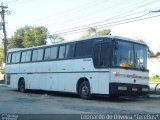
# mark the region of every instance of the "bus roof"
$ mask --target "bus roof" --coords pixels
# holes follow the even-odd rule
[[[67,43],[80,41],[92,39],[99,38],[107,38],[116,39],[114,40],[118,39],[126,41],[128,41],[141,44],[144,45],[148,46],[147,45],[147,44],[143,42],[129,38],[120,36],[108,35],[101,35],[103,36],[97,35],[99,36],[95,36],[84,39],[71,40],[69,41],[59,42],[52,44],[38,46],[26,48],[12,48],[8,50],[8,52],[19,51],[20,50],[24,50],[38,48],[44,47],[47,46],[45,47],[49,46],[63,44]]]

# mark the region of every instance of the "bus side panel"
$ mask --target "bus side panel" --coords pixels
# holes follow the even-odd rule
[[[18,88],[18,84],[19,76],[18,77],[19,69],[19,64],[9,64],[11,65],[7,65],[6,69],[7,68],[6,70],[6,74],[10,76],[10,81],[8,85],[10,87],[14,88]],[[7,78],[7,77],[6,76],[6,78]]]
[[[18,89],[18,74],[10,74],[10,83],[9,87],[13,88]]]
[[[25,81],[25,85],[26,89],[31,89],[32,84],[31,86],[32,82],[33,74],[22,74],[23,77]]]
[[[98,91],[98,85],[97,87],[98,83],[98,79],[96,74],[94,73],[96,72],[93,66],[93,63],[92,58],[84,58],[82,59],[78,59],[73,62],[75,62],[74,66],[74,70],[72,71],[76,72],[76,71],[78,72],[74,75],[75,77],[75,79],[78,83],[78,79],[79,81],[81,78],[81,81],[83,77],[84,78],[88,79],[88,80],[90,84],[91,89],[91,93],[97,93]],[[75,85],[75,89],[76,91],[76,87]]]
[[[93,64],[91,58],[83,59],[69,60],[63,61],[65,60],[59,61],[57,61],[57,66],[59,85],[59,91],[73,92],[75,93],[77,92],[77,88],[76,88],[78,81],[79,80],[83,78],[87,78],[89,81],[91,85],[91,92],[98,93],[98,85],[97,87],[98,81],[98,76],[94,73],[97,71],[94,71]]]
[[[94,94],[108,94],[108,90],[109,86],[108,83],[109,79],[108,81],[109,76],[108,78],[109,75],[105,74],[105,72],[100,73],[102,72],[98,72],[94,71],[96,72],[85,74],[83,74],[84,77],[88,79],[90,83],[91,93]]]
[[[61,61],[57,61],[57,72],[58,70],[57,74],[57,78],[56,76],[57,81],[59,81],[59,91],[74,92],[75,92],[74,86],[74,82],[76,82],[76,78],[75,80],[74,75],[75,73],[73,71],[74,64],[74,60],[59,60]]]
[[[41,84],[40,82],[40,88],[44,90],[53,90],[58,88],[58,83],[55,82],[55,80],[54,73],[49,73],[45,74],[43,76],[43,74],[38,77],[42,77],[41,82],[40,80]]]
[[[30,63],[22,63],[20,64],[19,65],[19,71],[20,71],[18,75],[18,79],[20,79],[20,77],[24,78],[25,82],[25,85],[26,89],[30,89],[31,85],[30,87],[30,80],[32,79],[33,75],[31,72],[31,67]],[[18,84],[17,83],[17,85],[18,85]]]
[[[109,72],[101,72],[99,73],[98,74],[99,81],[98,84],[99,82],[98,86],[99,90],[98,93],[101,94],[109,94]]]
[[[47,90],[53,90],[58,91],[59,89],[59,84],[58,77],[57,73],[58,75],[57,70],[57,61],[46,61],[48,62],[43,62],[43,65],[41,69],[44,69],[42,70],[43,74],[41,74],[42,78],[43,78],[42,81],[41,85],[40,85],[42,89]]]
[[[38,62],[33,63],[32,62],[30,66],[33,66],[27,69],[30,71],[28,75],[29,76],[29,80],[28,77],[26,78],[28,82],[27,83],[28,85],[26,86],[29,86],[29,89],[35,89],[50,90],[54,90],[58,88],[58,82],[56,82],[54,81],[58,79],[55,77],[56,69],[56,64],[55,60],[54,62],[50,61],[52,62],[43,62],[40,66]]]
[[[31,67],[31,63],[22,63],[20,64],[19,65],[19,73],[22,74],[26,74],[31,73],[32,68]]]

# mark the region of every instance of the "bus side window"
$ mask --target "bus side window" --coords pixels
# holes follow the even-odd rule
[[[21,61],[22,62],[29,62],[31,57],[31,51],[29,50],[30,51],[26,51],[22,52]]]
[[[100,66],[105,67],[109,67],[110,65],[110,60],[111,56],[110,58],[111,51],[110,53],[111,49],[110,50],[111,46],[110,48],[111,45],[110,42],[104,42],[106,43],[102,43],[101,46],[101,55],[100,53],[101,57],[99,58],[101,58],[100,62],[101,60],[100,65]]]
[[[30,62],[31,58],[31,50],[27,51],[26,52],[26,59],[25,57],[26,62]]]
[[[51,59],[56,59],[57,57],[58,47],[57,46],[53,46],[52,48],[51,46],[51,52],[50,50],[51,54],[50,52],[51,56],[50,54]]]
[[[49,60],[51,56],[51,48],[46,48],[45,51],[44,60]]]
[[[26,51],[24,51],[23,53],[22,51],[21,62],[25,62],[26,60],[25,61],[26,57]]]
[[[44,60],[52,60],[57,58],[57,53],[58,47],[56,46],[51,46],[53,47],[46,48],[45,51],[44,56]]]
[[[37,61],[38,54],[38,50],[33,50],[32,57],[32,61]]]
[[[102,44],[98,43],[96,44],[95,45],[93,51],[93,59],[94,65],[95,67],[99,67],[100,65],[100,57],[101,45]]]
[[[111,47],[109,46],[111,46],[110,42],[107,42],[103,43],[99,43],[95,44],[93,51],[93,56],[94,66],[97,67],[103,67],[101,68],[105,67],[109,67],[110,65],[110,61],[111,55],[110,57],[111,51]]]
[[[33,50],[32,59],[32,61],[41,61],[43,58],[43,49],[36,49],[38,50]]]
[[[66,49],[65,58],[72,58],[74,54],[74,44],[68,44],[67,46],[66,44]]]
[[[75,57],[87,57],[92,55],[92,49],[94,40],[90,40],[88,41],[81,41],[76,43],[75,53]]]
[[[12,53],[8,53],[7,62],[7,63],[11,63],[11,59]]]
[[[61,59],[65,58],[65,45],[61,46],[60,45],[59,52],[58,58]]]
[[[37,55],[37,61],[39,61],[43,60],[43,49],[38,49],[37,53],[38,57]]]
[[[16,63],[20,62],[20,52],[15,52],[17,53],[13,53],[11,63]]]

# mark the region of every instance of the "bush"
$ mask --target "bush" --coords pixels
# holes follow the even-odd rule
[[[4,80],[0,80],[0,84],[5,84],[5,81]]]
[[[155,76],[151,76],[149,79],[150,82],[160,82],[160,75],[153,75]]]

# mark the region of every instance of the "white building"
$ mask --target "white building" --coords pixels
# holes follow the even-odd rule
[[[156,57],[152,57],[148,59],[148,68],[150,72],[149,73],[150,76],[156,75],[156,74],[160,75],[160,56]]]

